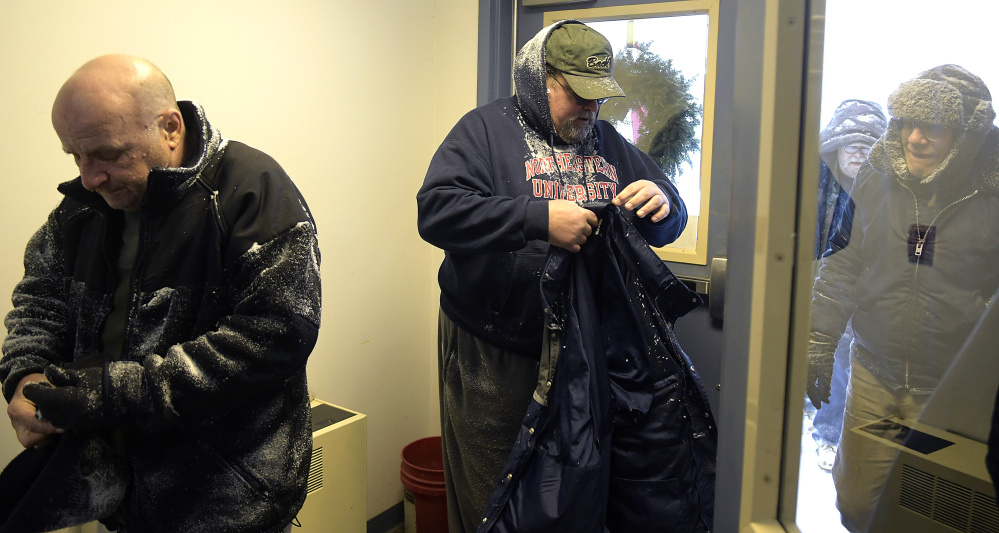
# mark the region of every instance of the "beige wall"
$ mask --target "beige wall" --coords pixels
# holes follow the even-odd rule
[[[368,418],[368,518],[400,502],[399,452],[407,442],[438,433],[435,340],[438,290],[435,277],[441,254],[418,238],[414,198],[434,149],[456,119],[474,105],[477,3],[467,0],[347,0],[206,2],[185,0],[166,4],[105,0],[82,2],[43,0],[35,2],[5,2],[0,23],[0,111],[5,127],[0,130],[0,228],[0,316],[10,310],[9,293],[23,273],[21,259],[25,242],[59,200],[56,184],[77,174],[70,158],[63,155],[48,120],[52,98],[65,78],[84,61],[103,53],[122,52],[147,57],[168,73],[180,98],[196,98],[223,134],[266,151],[280,161],[305,194],[319,225],[324,297],[323,328],[309,364],[309,384],[318,398],[367,414]],[[21,450],[11,430],[0,431],[0,464],[5,464]]]

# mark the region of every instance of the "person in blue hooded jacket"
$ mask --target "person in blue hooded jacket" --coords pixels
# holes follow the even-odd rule
[[[606,99],[625,95],[612,76],[613,49],[602,35],[578,21],[561,21],[543,29],[517,53],[514,75],[516,94],[474,109],[461,118],[437,150],[417,197],[419,232],[426,241],[446,251],[440,270],[439,365],[442,435],[450,531],[474,531],[511,450],[537,379],[544,320],[539,282],[550,245],[577,253],[598,224],[596,214],[582,206],[592,202],[611,202],[632,213],[639,232],[654,247],[674,242],[686,226],[686,209],[674,186],[655,163],[618,133],[610,123],[595,118]]]
[[[815,258],[818,262],[823,256],[833,254],[849,240],[850,222],[843,223],[843,217],[852,202],[850,195],[859,170],[866,162],[872,146],[887,128],[887,119],[880,105],[874,102],[856,99],[843,100],[836,109],[829,123],[820,133],[820,167],[817,214]],[[825,472],[831,471],[841,432],[849,370],[849,344],[852,337],[852,327],[848,325],[836,349],[828,406],[814,405],[812,424],[815,430],[812,435],[817,447],[818,465]]]

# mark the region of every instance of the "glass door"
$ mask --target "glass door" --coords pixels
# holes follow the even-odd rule
[[[999,317],[992,307],[999,284],[995,262],[999,257],[999,237],[994,218],[999,203],[993,183],[999,158],[999,138],[990,91],[999,88],[999,66],[991,53],[997,6],[970,0],[898,3],[831,0],[824,5],[824,25],[813,34],[822,46],[820,118],[809,149],[819,154],[818,178],[802,188],[801,202],[817,215],[815,226],[802,225],[800,247],[814,243],[810,320],[797,349],[806,391],[789,397],[789,406],[803,397],[805,408],[788,412],[801,420],[800,452],[787,467],[798,471],[796,491],[788,484],[783,515],[803,532],[882,531],[999,531],[999,512],[985,460],[999,376],[996,347]]]
[[[715,531],[999,531],[999,513],[985,459],[999,375],[996,353],[999,313],[993,309],[999,273],[999,148],[989,90],[999,86],[999,67],[989,46],[999,7],[975,0],[887,2],[856,0],[717,0],[717,33],[709,188],[707,258],[727,257],[722,319],[692,314],[678,322],[676,334],[693,359],[715,369],[706,380],[720,425]],[[489,75],[479,87],[483,102],[508,91],[512,53],[551,19],[588,17],[587,11],[632,6],[644,9],[654,2],[620,0],[515,2],[481,1],[480,63]],[[682,277],[708,279],[709,266],[671,260],[671,268]],[[625,23],[623,46],[647,42],[645,37],[630,37]],[[657,2],[671,8],[694,2]],[[708,138],[705,112],[700,141]],[[636,17],[610,15],[608,19],[633,21]]]

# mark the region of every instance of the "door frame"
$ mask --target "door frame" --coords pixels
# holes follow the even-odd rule
[[[823,0],[768,0],[764,2],[740,3],[738,20],[736,122],[733,165],[744,173],[734,175],[732,196],[742,201],[733,205],[730,231],[725,322],[722,408],[727,415],[720,425],[716,515],[716,531],[799,531],[793,520],[795,516],[802,413],[807,362],[808,312],[811,294],[818,161],[819,101],[821,78]]]

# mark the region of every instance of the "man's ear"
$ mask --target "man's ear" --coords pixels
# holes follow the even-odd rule
[[[184,140],[184,125],[183,118],[179,110],[173,108],[166,111],[161,118],[163,131],[167,142],[172,150],[178,147],[182,147]]]

